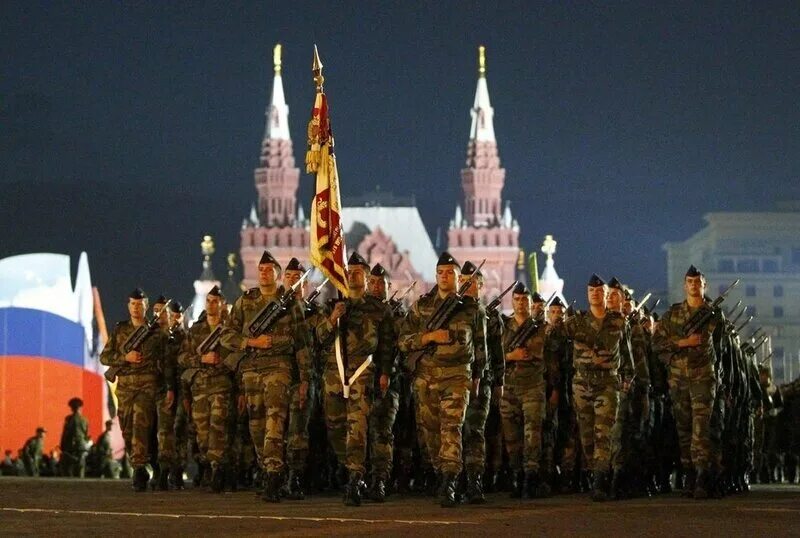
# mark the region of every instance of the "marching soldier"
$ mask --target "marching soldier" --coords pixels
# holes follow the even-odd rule
[[[44,439],[46,435],[46,429],[42,427],[37,427],[35,436],[28,439],[24,445],[22,451],[22,458],[27,476],[39,477],[40,473],[40,469],[43,455]]]
[[[207,294],[205,304],[205,317],[192,325],[183,340],[178,360],[179,366],[184,369],[181,379],[190,387],[191,401],[191,418],[195,426],[199,463],[201,468],[211,467],[211,489],[215,492],[223,491],[225,474],[223,466],[227,463],[229,410],[233,384],[230,373],[223,363],[223,358],[228,352],[219,345],[222,328],[221,314],[223,297],[218,287],[214,286]],[[216,345],[209,345],[207,340],[216,331]],[[205,344],[207,349],[200,349]]]
[[[485,320],[474,301],[457,304],[443,328],[430,331],[425,327],[428,321],[446,301],[454,299],[461,270],[459,263],[446,251],[437,262],[437,292],[420,298],[409,311],[399,346],[404,353],[424,352],[416,365],[408,365],[413,372],[417,409],[417,420],[422,430],[424,444],[436,470],[441,476],[440,498],[443,508],[456,506],[456,482],[463,468],[462,457],[462,429],[470,393],[477,394],[481,377],[485,366],[485,353],[476,352],[476,344],[485,340]]]
[[[505,320],[503,343],[506,364],[504,389],[500,409],[503,422],[503,433],[514,478],[511,497],[540,498],[550,495],[550,487],[540,474],[542,439],[542,425],[546,415],[545,402],[547,384],[554,388],[549,405],[555,410],[558,400],[558,365],[553,362],[545,362],[546,358],[552,360],[553,356],[545,353],[545,328],[542,319],[533,317],[531,292],[521,283],[514,288],[512,297],[513,315]]]
[[[627,322],[624,316],[606,309],[607,289],[604,281],[594,273],[587,284],[589,311],[577,312],[565,322],[566,333],[573,342],[573,356],[575,371],[573,382],[573,391],[585,465],[594,471],[593,501],[606,501],[609,497],[609,485],[608,474],[611,461],[611,431],[616,421],[620,390],[627,390],[627,385],[633,375],[633,365],[630,361],[630,356],[623,355],[622,351],[627,345]]]
[[[113,450],[111,442],[111,432],[113,428],[113,421],[108,419],[105,423],[105,429],[98,439],[95,445],[95,452],[97,456],[97,462],[99,469],[99,476],[106,479],[119,478],[119,464],[115,460],[113,456]]]
[[[699,331],[689,335],[684,334],[683,326],[701,306],[705,303],[706,277],[692,265],[685,274],[684,287],[686,298],[682,303],[673,304],[662,317],[654,338],[654,346],[663,361],[669,365],[669,381],[670,393],[679,441],[681,463],[686,474],[684,494],[699,499],[708,498],[710,488],[708,472],[712,456],[710,430],[711,414],[716,392],[715,351],[712,336],[722,317],[713,319]]]
[[[302,311],[296,301],[266,333],[254,336],[248,332],[249,323],[269,304],[280,299],[277,281],[281,271],[280,265],[270,253],[265,251],[258,265],[258,287],[251,288],[235,302],[222,335],[222,346],[232,353],[226,358],[226,364],[235,373],[245,393],[239,396],[238,406],[240,413],[246,409],[249,416],[249,429],[259,462],[266,475],[262,499],[268,502],[279,502],[285,465],[284,452],[284,440],[290,402],[291,386],[297,381],[301,382],[298,389],[301,402],[304,406],[308,388],[309,355],[307,343],[307,331]]]
[[[349,475],[343,501],[346,506],[359,506],[365,485],[363,481],[367,448],[368,420],[373,399],[373,381],[376,369],[380,372],[379,387],[382,398],[387,395],[393,358],[393,345],[395,337],[391,313],[388,305],[366,293],[367,275],[371,269],[362,256],[355,252],[349,257],[347,274],[349,290],[349,299],[336,301],[316,327],[316,336],[321,348],[324,366],[324,404],[329,440],[340,464],[345,465]],[[349,394],[345,394],[345,381],[348,385]]]
[[[124,351],[127,339],[136,331],[146,323],[147,297],[141,289],[137,288],[129,295],[128,304],[129,320],[117,323],[100,357],[101,364],[119,369],[117,374],[118,382],[116,393],[118,399],[119,419],[126,447],[130,454],[130,461],[134,468],[133,486],[136,491],[146,491],[149,474],[145,467],[148,462],[152,421],[156,413],[156,401],[158,393],[162,390],[164,381],[159,371],[159,360],[165,352],[166,338],[162,331],[150,331],[138,350]]]
[[[469,504],[481,504],[486,503],[483,488],[483,475],[485,471],[486,455],[486,440],[485,433],[486,423],[492,401],[499,402],[502,397],[505,367],[502,351],[497,354],[491,354],[489,367],[484,369],[477,397],[470,399],[466,412],[464,427],[464,456],[467,479],[466,497]],[[467,304],[475,303],[481,315],[488,321],[486,310],[480,303],[479,299],[484,280],[483,275],[472,262],[468,261],[463,264],[459,285],[464,284],[472,274],[476,274],[466,292],[464,300]],[[499,340],[498,332],[502,332],[495,319],[495,323],[487,324],[486,338],[489,339],[489,326],[493,329],[492,342]],[[475,339],[476,353],[487,353],[487,343]]]
[[[391,477],[394,457],[394,439],[393,430],[399,407],[399,395],[395,372],[395,363],[396,343],[394,339],[391,344],[392,362],[386,391],[382,391],[380,378],[384,376],[382,372],[376,372],[375,381],[375,391],[376,397],[373,403],[369,418],[369,432],[370,462],[372,473],[372,481],[369,491],[370,499],[377,502],[385,502],[386,486]],[[394,336],[398,333],[396,324],[400,316],[396,317],[388,299],[389,281],[389,275],[380,264],[376,264],[372,269],[368,278],[369,295],[381,302],[388,305],[392,316],[392,327]]]
[[[67,402],[73,413],[66,417],[62,433],[60,445],[62,451],[60,464],[62,476],[83,478],[85,473],[87,450],[87,444],[89,440],[88,429],[88,420],[80,413],[84,403],[80,398],[74,397]]]

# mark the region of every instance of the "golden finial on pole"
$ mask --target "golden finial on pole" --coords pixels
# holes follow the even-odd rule
[[[322,69],[323,65],[320,59],[318,51],[316,44],[314,46],[314,55],[312,65],[312,71],[314,75],[314,80],[318,91],[322,91],[324,81],[324,77],[322,75]]]
[[[211,235],[205,235],[201,244],[201,249],[205,259],[208,260],[212,254],[213,255],[215,251],[215,247],[213,239]]]
[[[282,65],[282,45],[279,43],[274,46],[273,54],[274,70],[276,74],[280,74]]]
[[[481,45],[478,50],[479,54],[478,60],[479,62],[479,76],[484,77],[486,73],[486,65],[485,46]]]

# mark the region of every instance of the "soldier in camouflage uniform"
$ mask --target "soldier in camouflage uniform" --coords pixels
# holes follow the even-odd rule
[[[462,458],[462,429],[471,390],[476,397],[485,365],[486,351],[476,350],[476,343],[485,341],[485,318],[478,309],[477,301],[464,302],[456,307],[445,328],[428,331],[425,325],[441,305],[457,291],[460,266],[450,254],[445,251],[437,262],[437,292],[422,297],[414,304],[408,314],[399,346],[404,353],[425,352],[413,367],[414,385],[417,407],[417,420],[423,432],[423,442],[441,479],[440,495],[442,507],[456,506],[456,484],[463,467]]]
[[[105,423],[105,429],[98,439],[94,447],[97,457],[97,462],[99,467],[98,472],[99,476],[106,479],[119,478],[119,464],[115,460],[113,454],[113,449],[111,443],[111,432],[113,428],[113,421],[108,419]]]
[[[391,476],[394,454],[394,439],[393,430],[399,407],[399,390],[395,369],[396,339],[391,344],[392,361],[386,391],[380,391],[382,373],[376,370],[374,394],[376,394],[369,417],[369,442],[372,479],[369,491],[369,498],[376,502],[385,502],[386,485]],[[395,314],[388,297],[389,284],[387,272],[380,264],[376,264],[369,273],[368,284],[369,295],[380,301],[389,305],[392,316],[393,333],[397,335],[400,317]]]
[[[530,291],[520,282],[513,290],[512,303],[514,314],[505,320],[503,342],[506,364],[504,390],[500,409],[503,422],[503,432],[512,470],[515,474],[511,497],[536,498],[547,497],[550,493],[550,486],[540,473],[543,425],[547,413],[546,391],[548,385],[554,388],[550,403],[552,409],[557,409],[558,393],[558,365],[553,361],[554,357],[545,353],[546,329],[542,319],[532,318],[532,300]],[[518,347],[513,342],[518,339],[519,331],[528,331],[532,325],[536,327],[533,333]]]
[[[222,492],[224,485],[224,467],[229,446],[228,429],[231,396],[233,385],[230,371],[222,364],[227,351],[218,344],[201,355],[199,349],[206,339],[216,330],[222,331],[221,311],[222,305],[222,295],[218,287],[214,286],[207,294],[205,304],[206,315],[202,321],[198,320],[189,330],[182,343],[178,361],[179,366],[184,369],[181,379],[190,386],[191,399],[191,418],[195,426],[198,451],[198,460],[202,467],[209,466],[211,470],[211,487],[213,492]]]
[[[253,338],[248,331],[249,323],[271,302],[280,300],[281,296],[277,283],[281,267],[271,254],[265,251],[258,265],[258,286],[249,290],[235,302],[223,331],[222,344],[230,353],[224,363],[234,372],[241,387],[238,404],[240,412],[247,410],[249,417],[249,430],[260,465],[266,474],[262,499],[268,502],[279,502],[283,479],[286,423],[289,411],[291,386],[300,381],[299,394],[303,406],[307,396],[310,359],[308,348],[308,332],[301,307],[295,301],[265,334]]]
[[[663,361],[669,365],[669,387],[680,447],[681,464],[687,474],[684,493],[697,499],[707,498],[709,494],[709,470],[712,454],[710,431],[711,414],[717,387],[715,368],[716,358],[712,336],[721,319],[714,319],[699,332],[688,335],[684,335],[683,326],[705,301],[705,277],[692,265],[685,275],[684,286],[687,300],[672,305],[662,318],[654,337],[654,347]]]
[[[83,478],[85,473],[87,450],[87,444],[89,440],[88,429],[88,421],[82,414],[83,401],[76,397],[69,400],[68,404],[72,411],[65,419],[60,445],[62,451],[60,463],[62,476]]]
[[[479,270],[466,292],[464,300],[467,303],[475,302],[480,312],[487,322],[486,342],[475,341],[477,351],[482,353],[489,352],[487,345],[490,341],[493,345],[487,361],[487,366],[480,381],[478,396],[470,399],[466,412],[463,435],[464,449],[464,458],[467,482],[466,497],[469,504],[483,504],[485,500],[483,489],[483,477],[486,467],[486,440],[485,433],[486,423],[492,401],[498,402],[502,399],[505,368],[505,363],[501,347],[497,349],[497,345],[501,345],[502,326],[497,317],[500,313],[494,312],[492,323],[489,323],[488,313],[479,300],[484,280],[483,275]],[[472,262],[468,261],[463,264],[459,285],[465,283],[477,268]]]
[[[629,344],[627,322],[623,315],[606,309],[607,286],[595,273],[588,282],[587,293],[590,310],[577,313],[565,322],[566,333],[573,342],[573,358],[575,369],[573,392],[584,458],[587,467],[593,469],[594,477],[592,500],[605,502],[609,497],[609,485],[608,475],[612,454],[611,432],[616,420],[621,389],[626,391],[634,369],[629,356],[621,352]]]
[[[23,447],[21,459],[23,460],[24,465],[27,476],[39,477],[40,473],[40,469],[43,452],[43,445],[46,432],[46,428],[40,427],[36,429],[36,435],[27,440]]]
[[[125,354],[123,348],[126,341],[136,329],[146,323],[147,298],[143,291],[137,288],[129,296],[128,302],[129,320],[117,323],[100,357],[101,363],[108,366],[120,368],[117,375],[118,382],[116,392],[118,400],[118,415],[126,447],[130,455],[130,462],[134,468],[133,482],[135,491],[146,491],[149,475],[145,467],[148,462],[150,451],[150,434],[156,412],[156,398],[164,383],[163,377],[159,370],[159,359],[165,354],[166,336],[162,331],[154,331],[146,338],[139,351],[132,350]]]

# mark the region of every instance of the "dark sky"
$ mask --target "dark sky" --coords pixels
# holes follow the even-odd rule
[[[644,6],[640,3],[422,2],[373,3],[367,2],[4,2],[0,6],[0,186],[6,198],[0,217],[0,257],[43,249],[76,255],[85,249],[111,319],[123,314],[120,303],[134,284],[191,300],[191,282],[200,272],[199,242],[203,233],[212,233],[218,241],[217,274],[222,274],[224,253],[238,248],[238,228],[255,197],[252,170],[256,166],[272,78],[272,47],[278,41],[284,44],[284,78],[298,163],[304,158],[305,128],[314,94],[310,71],[312,44],[321,47],[345,199],[378,185],[385,191],[416,195],[418,206],[432,235],[449,220],[461,195],[459,171],[463,164],[475,87],[477,44],[487,45],[488,77],[502,162],[507,170],[505,193],[522,228],[522,247],[538,249],[545,232],[560,241],[556,260],[570,295],[580,294],[589,273],[613,274],[641,289],[666,287],[664,241],[685,239],[702,226],[702,215],[709,211],[769,209],[777,199],[800,198],[800,6],[797,2],[685,2]],[[308,201],[312,178],[302,175],[301,199]]]

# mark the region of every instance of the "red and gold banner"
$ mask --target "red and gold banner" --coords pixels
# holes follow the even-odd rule
[[[338,172],[334,151],[334,142],[331,130],[327,99],[322,86],[321,64],[315,47],[314,71],[317,90],[312,116],[308,126],[308,150],[306,156],[306,168],[308,173],[315,174],[316,178],[315,194],[312,202],[310,220],[310,262],[321,271],[344,297],[348,297],[346,249],[341,221],[341,201]]]

